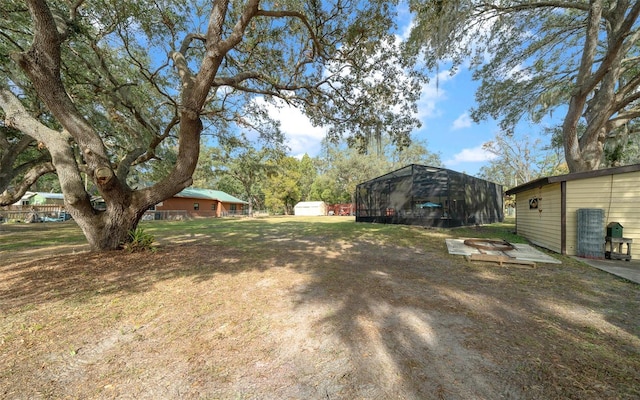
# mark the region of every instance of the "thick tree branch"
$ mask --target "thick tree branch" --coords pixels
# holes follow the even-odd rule
[[[48,142],[61,139],[67,142],[71,140],[71,136],[65,131],[60,132],[47,127],[34,118],[26,110],[18,98],[6,89],[0,89],[0,107],[5,111],[5,124],[8,126],[18,130],[39,141],[47,143]]]
[[[257,16],[262,16],[274,18],[293,18],[297,19],[303,23],[307,29],[307,33],[308,32],[314,45],[314,51],[312,57],[316,54],[322,53],[323,47],[310,22],[308,18],[303,14],[299,12],[293,11],[276,11],[262,10],[262,9],[258,11]],[[322,54],[325,56],[327,54]]]
[[[182,90],[187,92],[191,88],[195,80],[191,73],[186,60],[184,53],[180,52],[172,52],[170,55],[182,83]]]
[[[193,41],[198,40],[204,43],[206,43],[206,36],[201,34],[194,33],[190,33],[185,36],[185,37],[182,42],[179,52],[180,53],[184,56],[186,55]]]
[[[0,144],[0,191],[10,187],[12,181],[29,169],[41,163],[50,161],[50,156],[45,152],[40,154],[37,158],[31,159],[16,166],[16,161],[21,154],[36,143],[36,140],[31,137],[26,135],[22,135],[17,142],[10,143],[2,133]]]
[[[216,77],[214,81],[214,86],[234,86],[246,80],[253,79],[264,79],[264,76],[258,72],[254,71],[246,71],[233,76],[223,77]]]
[[[50,153],[58,174],[66,178],[61,180],[61,184],[64,188],[68,189],[65,201],[70,204],[75,204],[80,208],[91,208],[88,196],[86,198],[78,193],[84,193],[84,186],[79,175],[78,166],[74,163],[68,161],[75,159],[70,145],[71,137],[65,130],[61,132],[48,128],[30,115],[19,100],[10,92],[4,89],[0,89],[0,106],[5,112],[5,124],[10,127],[20,130],[29,136],[45,143]]]
[[[563,9],[585,11],[589,11],[589,3],[554,1],[526,1],[509,6],[503,6],[492,3],[481,2],[474,7],[477,11],[490,10],[506,13],[540,9],[542,8]]]
[[[616,117],[608,121],[607,130],[609,132],[613,131],[619,127],[632,121],[633,119],[640,118],[640,107],[619,113]]]
[[[67,94],[60,75],[61,57],[60,47],[63,38],[58,32],[52,13],[44,0],[28,0],[29,9],[34,21],[34,30],[32,46],[27,52],[15,55],[16,60],[32,81],[41,99],[56,118],[74,138],[76,142],[83,150],[83,156],[91,169],[109,164],[103,144],[91,125],[89,125]]]
[[[84,4],[85,0],[76,0],[70,7],[70,20],[75,20],[78,14],[78,9]]]
[[[612,106],[613,113],[622,111],[626,107],[630,104],[640,99],[640,74],[632,79],[618,95],[616,95],[616,100]]]
[[[602,0],[593,0],[588,14],[585,38],[585,43],[582,52],[582,56],[573,94],[578,97],[583,97],[593,90],[594,87],[602,76],[603,69],[599,69],[600,73],[596,79],[596,74],[592,74],[594,59],[597,51],[599,27],[602,10]],[[604,61],[599,65],[603,66]]]
[[[55,168],[51,162],[43,162],[45,163],[38,164],[29,170],[23,177],[17,186],[5,189],[0,195],[0,206],[4,206],[12,204],[18,201],[40,177],[46,174],[55,172]]]
[[[593,64],[593,56],[590,63],[584,64],[585,68],[583,72],[581,64],[581,71],[578,75],[587,77],[591,73],[591,78],[584,79],[584,84],[580,88],[582,93],[591,92],[602,80],[605,75],[610,72],[612,65],[617,62],[622,62],[624,53],[623,48],[633,25],[640,14],[640,2],[636,2],[633,8],[630,10],[625,19],[614,33],[614,37],[609,40],[605,57],[600,64],[595,72],[591,72],[591,67]],[[591,15],[589,26],[587,33],[587,41],[593,40],[597,46],[598,34],[598,26],[591,27]],[[593,21],[594,25],[599,23],[599,16],[597,21]],[[629,42],[629,46],[636,44],[636,42]],[[585,47],[585,54],[591,50]]]
[[[180,118],[176,114],[172,119],[167,125],[164,130],[162,134],[158,135],[154,135],[153,139],[149,144],[146,151],[133,161],[132,164],[133,165],[141,164],[152,159],[156,157],[155,151],[162,141],[169,137],[170,133],[174,127],[180,123]]]
[[[130,168],[134,161],[146,152],[144,148],[137,148],[128,153],[118,164],[116,171],[116,176],[121,182],[125,182],[127,177],[129,174]]]
[[[231,33],[226,39],[221,41],[219,45],[208,42],[213,38],[222,38],[221,25],[217,27],[214,26],[207,35],[207,48],[212,56],[223,54],[225,54],[240,43],[243,37],[247,27],[252,19],[259,13],[259,6],[260,0],[248,0],[244,7],[240,16],[233,28]],[[212,14],[212,19],[220,21],[219,15]],[[220,2],[226,5],[227,0]]]

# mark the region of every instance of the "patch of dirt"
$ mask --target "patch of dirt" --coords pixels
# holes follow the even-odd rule
[[[0,271],[0,397],[8,399],[75,398],[198,399],[440,399],[637,398],[640,394],[640,298],[638,286],[577,264],[501,267],[491,263],[468,263],[461,257],[447,255],[443,244],[432,249],[406,248],[363,241],[348,243],[310,237],[276,241],[258,238],[247,246],[220,246],[201,238],[179,245],[165,245],[153,253],[74,253],[29,260],[18,253],[2,260]]]

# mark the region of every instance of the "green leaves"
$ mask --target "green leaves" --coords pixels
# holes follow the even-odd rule
[[[349,149],[342,146],[326,143],[323,152],[325,156],[318,163],[320,173],[312,185],[312,194],[310,200],[322,200],[330,204],[353,202],[357,184],[361,183],[413,163],[434,166],[442,166],[439,154],[431,153],[427,148],[427,142],[414,141],[401,151],[393,144],[389,138],[384,138],[379,147],[374,144],[370,145],[367,152],[361,152],[354,148]]]
[[[134,230],[130,231],[128,237],[129,241],[123,244],[124,249],[129,252],[155,251],[155,247],[153,245],[154,240],[155,240],[154,236],[144,231],[143,228],[138,227]]]
[[[433,69],[445,65],[453,70],[469,63],[475,78],[482,83],[476,94],[477,106],[472,112],[473,119],[499,118],[502,130],[509,134],[522,119],[528,118],[536,123],[558,107],[567,112],[563,124],[565,152],[570,169],[574,171],[598,168],[603,157],[601,142],[615,139],[623,125],[640,116],[640,103],[634,94],[640,87],[640,79],[632,79],[630,72],[637,64],[640,39],[640,5],[636,2],[612,2],[573,0],[560,3],[512,0],[498,2],[452,1],[430,1],[416,0],[409,3],[416,15],[415,24],[405,49],[410,57],[424,56],[425,67]],[[586,123],[585,134],[579,137],[579,123]]]

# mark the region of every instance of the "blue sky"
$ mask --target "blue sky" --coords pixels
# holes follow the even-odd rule
[[[419,113],[422,123],[422,127],[413,133],[415,138],[426,140],[428,149],[433,152],[440,153],[441,159],[446,167],[457,171],[475,175],[481,167],[489,161],[492,155],[482,150],[483,143],[493,139],[498,131],[497,123],[493,121],[488,121],[477,124],[471,120],[469,111],[475,104],[475,91],[479,83],[472,81],[469,70],[462,69],[455,76],[451,76],[448,71],[441,71],[437,79],[433,77],[429,85],[424,88],[419,106]]]

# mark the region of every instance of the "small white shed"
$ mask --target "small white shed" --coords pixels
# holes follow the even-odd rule
[[[297,203],[294,207],[294,215],[299,216],[322,216],[327,215],[327,209],[326,204],[322,201],[307,201]]]

